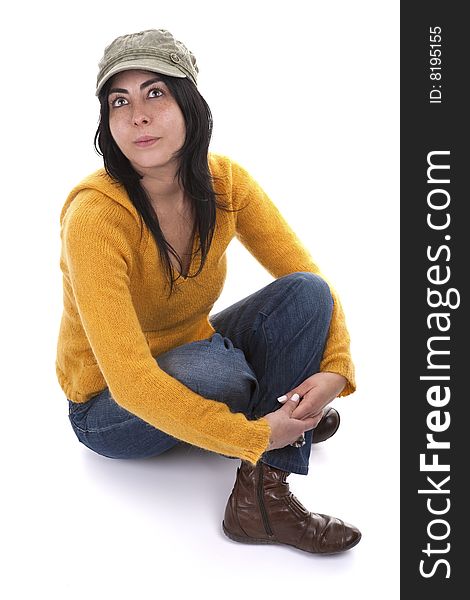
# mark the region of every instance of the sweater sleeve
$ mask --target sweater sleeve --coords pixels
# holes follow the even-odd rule
[[[329,285],[334,304],[331,322],[320,370],[338,373],[347,378],[347,383],[340,396],[349,395],[356,390],[355,371],[350,352],[350,339],[341,303],[333,287],[320,271],[307,250],[282,216],[277,208],[257,182],[238,163],[232,163],[232,195],[234,208],[241,209],[236,213],[236,236],[257,260],[276,278],[295,272],[310,272],[320,275]]]
[[[92,196],[93,192],[86,192],[85,202],[82,197],[75,208],[71,207],[64,218],[61,232],[63,248],[73,294],[82,324],[99,367],[116,402],[155,427],[183,441],[211,451],[256,463],[268,446],[270,427],[266,419],[249,420],[241,413],[232,413],[224,403],[202,397],[162,370],[152,355],[134,308],[130,288],[130,271],[132,267],[132,247],[137,228],[122,208],[105,197],[97,198]]]

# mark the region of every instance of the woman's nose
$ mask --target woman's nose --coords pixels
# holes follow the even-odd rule
[[[133,114],[133,123],[137,126],[144,124],[148,124],[150,122],[150,118],[148,114],[143,110],[140,108],[136,108],[136,109]]]

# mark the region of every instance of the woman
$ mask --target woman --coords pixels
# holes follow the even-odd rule
[[[197,88],[198,67],[194,55],[166,30],[151,30],[118,37],[105,49],[98,76],[96,92],[102,109],[95,141],[105,167],[85,179],[71,191],[61,213],[62,267],[64,279],[64,311],[60,329],[56,367],[59,382],[68,399],[70,421],[79,440],[95,452],[113,458],[139,458],[159,455],[177,444],[188,443],[242,461],[222,520],[225,535],[240,542],[288,544],[312,553],[334,553],[349,549],[360,541],[360,531],[343,521],[307,511],[289,490],[286,478],[289,473],[307,474],[311,444],[332,436],[339,424],[339,414],[327,404],[336,397],[352,393],[355,387],[348,335],[341,306],[306,251],[263,190],[242,167],[224,156],[208,153],[212,122],[210,110]],[[226,273],[225,250],[235,235],[276,279],[271,284],[217,314],[208,316],[222,289]]]

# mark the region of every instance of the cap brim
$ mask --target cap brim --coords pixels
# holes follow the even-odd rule
[[[145,70],[166,75],[182,78],[187,76],[176,67],[173,67],[163,62],[160,62],[155,59],[136,59],[119,64],[114,67],[99,80],[96,90],[95,95],[98,96],[104,84],[113,76],[118,73],[129,70]]]

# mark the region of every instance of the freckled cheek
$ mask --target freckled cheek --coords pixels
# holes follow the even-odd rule
[[[184,119],[177,119],[176,121],[174,118],[170,126],[170,129],[173,133],[174,139],[178,141],[182,144],[184,143],[186,135],[186,129]]]
[[[179,111],[177,111],[173,110],[164,111],[160,113],[158,120],[163,130],[170,133],[174,140],[178,140],[182,143],[184,142],[186,134],[186,129],[183,114]]]
[[[180,138],[182,143],[184,143],[186,136],[186,129],[185,124],[186,123],[182,122],[179,129],[180,133]]]
[[[178,129],[182,142],[184,142],[186,135],[186,127],[184,119],[184,117],[181,111],[177,111],[179,112],[178,125]]]
[[[125,145],[126,141],[126,137],[125,133],[126,129],[125,124],[119,119],[114,118],[109,120],[110,131],[112,136],[118,147],[122,149],[123,145]]]

